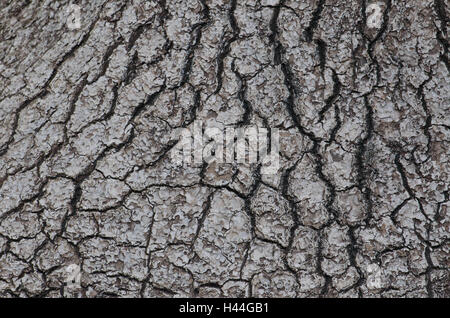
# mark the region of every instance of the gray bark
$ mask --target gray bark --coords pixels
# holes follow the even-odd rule
[[[218,0],[115,0],[75,1],[81,9],[80,29],[67,22],[69,1],[2,0],[0,7],[0,296],[165,297],[179,296],[336,297],[450,297],[449,253],[450,107],[447,26],[448,1],[380,0],[380,25],[370,28],[370,1]],[[280,130],[280,168],[275,175],[261,174],[261,164],[214,163],[178,167],[169,156],[175,142],[171,135],[177,127],[192,127],[195,120],[231,127],[256,126]],[[80,285],[65,283],[71,263],[80,268]]]

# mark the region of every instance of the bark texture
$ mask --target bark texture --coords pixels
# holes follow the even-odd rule
[[[379,0],[381,10],[380,27],[367,27],[370,1],[326,0],[149,0],[75,0],[81,11],[81,28],[73,30],[67,27],[67,1],[2,0],[0,10],[0,296],[166,297],[179,296],[205,297],[226,296],[289,297],[450,297],[449,252],[450,109],[448,47],[448,1]],[[175,142],[170,136],[177,127],[192,127],[194,120],[234,127],[262,126],[281,130],[281,167],[275,176],[262,175],[258,164],[206,164],[178,167],[168,155]],[[71,263],[80,267],[81,286],[65,283]]]

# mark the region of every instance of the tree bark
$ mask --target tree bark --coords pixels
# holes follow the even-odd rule
[[[120,296],[145,297],[323,297],[449,297],[449,252],[450,108],[447,24],[448,1],[430,1],[258,0],[143,0],[49,1],[21,0],[0,3],[0,297]],[[263,128],[280,134],[279,169],[273,174],[263,172],[262,163],[208,162],[177,164],[171,155],[178,144],[174,134],[179,128],[192,129],[196,123],[221,128]]]

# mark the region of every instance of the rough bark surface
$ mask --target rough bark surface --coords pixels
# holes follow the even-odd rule
[[[448,49],[448,1],[381,0],[381,26],[367,27],[369,1],[327,0],[189,0],[75,1],[81,7],[81,28],[74,30],[67,28],[67,1],[1,0],[0,13],[0,296],[168,297],[177,296],[207,297],[226,296],[291,297],[449,297],[449,249],[450,109]],[[190,127],[195,119],[231,127],[262,126],[281,130],[281,168],[275,176],[262,175],[258,164],[205,164],[181,168],[172,162],[168,153],[174,144],[170,133],[178,127]],[[67,267],[73,263],[81,268],[81,286],[66,285]]]

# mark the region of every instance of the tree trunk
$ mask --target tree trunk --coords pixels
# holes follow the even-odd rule
[[[6,0],[0,3],[0,296],[27,297],[35,296],[230,297],[373,297],[449,297],[449,252],[450,108],[447,24],[448,1],[427,1],[233,0],[69,1]],[[199,162],[190,153],[177,163],[173,155],[181,146],[176,132],[201,133],[214,126],[220,138],[232,127],[245,148],[252,141],[238,134],[260,131],[259,144],[279,138],[279,147],[271,146],[272,153],[279,155],[274,171],[267,170],[260,154],[256,162],[241,162],[232,152],[228,160],[221,160],[217,147],[206,136],[196,139],[191,150],[201,157]],[[215,146],[210,158],[205,158],[206,145]]]

